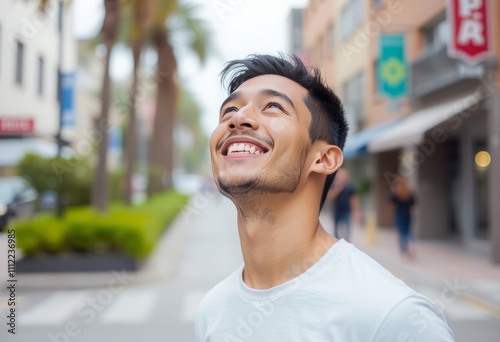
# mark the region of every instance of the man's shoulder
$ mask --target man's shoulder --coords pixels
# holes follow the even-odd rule
[[[241,267],[240,267],[229,275],[223,280],[216,285],[206,293],[201,302],[198,309],[198,313],[204,312],[204,310],[208,308],[213,309],[219,307],[225,303],[232,300],[231,299],[232,296],[236,295],[236,291],[238,283],[239,278],[238,277],[241,273]]]
[[[347,292],[348,286],[356,296],[343,296],[341,307],[352,308],[363,307],[363,310],[347,310],[343,313],[343,317],[367,324],[366,329],[371,328],[377,333],[375,341],[397,340],[403,336],[416,334],[420,337],[414,341],[452,341],[453,334],[447,325],[442,310],[426,297],[418,293],[376,261],[351,244],[344,252],[343,269],[345,270],[342,279],[342,284]],[[440,339],[432,339],[438,335]],[[429,331],[424,331],[429,327]]]
[[[419,342],[436,341],[453,342],[453,332],[448,325],[445,317],[441,309],[426,297],[417,293],[415,293],[404,298],[394,305],[390,311],[385,314],[378,327],[374,338],[375,341],[406,340],[411,337],[412,341]]]
[[[235,297],[239,295],[237,291],[239,279],[241,275],[242,269],[241,265],[237,270],[232,273],[207,292],[201,301],[196,312],[195,323],[195,329],[198,342],[199,341],[203,340],[207,330],[210,325],[213,324],[213,319],[218,320],[227,309],[235,301]]]
[[[345,262],[349,263],[357,270],[363,270],[363,278],[368,276],[382,282],[388,282],[393,284],[404,289],[409,289],[404,282],[395,276],[386,268],[370,256],[360,249],[354,245],[349,243],[345,242],[348,246],[348,248],[344,249],[344,255],[346,258]],[[364,281],[363,284],[368,286],[372,286],[374,284],[368,284]]]
[[[342,269],[344,270],[344,286],[349,287],[358,294],[357,299],[366,301],[366,305],[372,304],[376,306],[387,308],[404,298],[416,292],[400,279],[395,276],[383,266],[352,244],[345,251]]]

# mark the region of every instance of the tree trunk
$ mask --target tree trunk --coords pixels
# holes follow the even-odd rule
[[[134,63],[132,84],[130,92],[130,104],[126,137],[126,147],[125,170],[125,177],[124,202],[129,205],[132,205],[133,189],[132,182],[135,169],[135,165],[137,154],[137,144],[138,140],[137,135],[137,119],[136,114],[137,94],[139,79],[138,73],[140,64],[140,59],[142,47],[142,40],[140,39],[133,43],[132,50]]]
[[[106,48],[106,54],[104,62],[104,70],[102,82],[101,97],[101,110],[97,125],[98,137],[98,158],[92,192],[92,201],[94,208],[98,211],[103,212],[107,211],[108,197],[107,162],[108,143],[109,115],[109,110],[111,99],[111,82],[109,73],[111,52],[117,38],[119,19],[119,0],[105,0],[105,16],[101,33],[102,40]]]
[[[173,139],[178,89],[175,80],[175,74],[177,66],[173,49],[168,40],[168,30],[163,26],[155,28],[154,37],[154,42],[158,56],[158,60],[156,74],[157,87],[156,104],[156,111],[154,120],[153,131],[149,146],[149,167],[148,196],[163,190],[169,189],[173,187],[174,145]]]

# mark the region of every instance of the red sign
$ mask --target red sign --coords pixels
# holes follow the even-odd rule
[[[491,21],[489,17],[490,9],[489,0],[448,0],[447,14],[450,25],[451,34],[450,37],[450,43],[448,49],[448,54],[452,57],[460,59],[470,64],[476,64],[485,60],[488,55],[492,52],[491,27]]]
[[[33,133],[34,129],[34,120],[31,118],[0,118],[0,134],[26,134]]]

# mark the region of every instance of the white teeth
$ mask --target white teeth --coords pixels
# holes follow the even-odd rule
[[[233,143],[235,144],[231,144],[228,148],[227,155],[238,152],[249,152],[257,155],[261,154],[261,151],[257,150],[257,148],[253,145],[246,145],[242,143]]]

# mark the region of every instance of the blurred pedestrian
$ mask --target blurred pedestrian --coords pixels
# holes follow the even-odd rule
[[[417,293],[352,244],[329,235],[319,222],[319,214],[335,176],[343,161],[342,151],[347,133],[347,124],[340,100],[323,81],[318,70],[308,70],[298,56],[253,55],[248,58],[229,62],[222,73],[223,80],[229,79],[229,95],[221,105],[218,125],[209,139],[213,174],[219,191],[233,202],[237,210],[237,223],[243,260],[242,265],[207,293],[197,310],[195,326],[197,341],[339,341],[360,342],[381,341],[448,342],[454,340],[441,309],[425,297]],[[425,312],[425,329],[415,322],[414,315]]]
[[[415,258],[415,253],[414,248],[412,243],[413,241],[411,230],[412,214],[412,210],[416,203],[415,197],[406,178],[398,178],[395,182],[390,199],[393,209],[394,222],[396,225],[398,231],[400,252],[403,257]]]
[[[350,241],[351,225],[352,218],[358,225],[362,220],[362,213],[360,199],[353,185],[350,181],[347,169],[341,167],[338,171],[332,187],[328,194],[328,199],[332,200],[332,208],[334,219],[334,236],[338,239],[344,238],[346,241]],[[343,231],[343,235],[339,233],[339,227]]]

